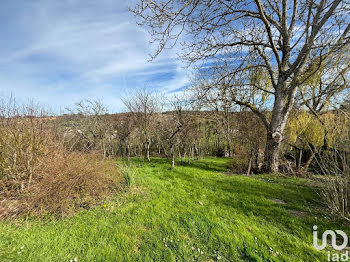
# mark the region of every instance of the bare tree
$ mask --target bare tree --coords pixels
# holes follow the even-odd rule
[[[181,132],[184,126],[183,115],[181,107],[177,107],[173,112],[171,112],[170,118],[166,119],[164,122],[163,128],[167,134],[167,139],[169,144],[172,163],[171,168],[173,169],[175,166],[175,150],[176,140],[178,136]]]
[[[103,156],[106,157],[110,156],[111,146],[112,130],[107,118],[108,109],[100,100],[96,99],[97,100],[84,100],[77,102],[73,108],[69,108],[65,109],[72,115],[68,115],[68,118],[72,118],[73,121],[69,121],[65,135],[66,144],[72,149],[77,149],[87,151],[97,150],[102,152]]]
[[[231,157],[232,155],[233,139],[235,134],[234,121],[234,112],[238,109],[236,104],[232,100],[230,97],[229,90],[219,85],[214,92],[207,92],[206,96],[201,97],[201,99],[194,99],[194,101],[197,105],[197,107],[210,110],[207,116],[209,118],[213,118],[217,124],[217,128],[220,133],[224,136],[226,143],[224,155],[227,157]],[[193,93],[196,95],[197,93]]]
[[[125,155],[129,161],[130,155],[130,140],[129,142],[132,133],[135,128],[135,123],[133,122],[133,118],[132,113],[121,113],[123,114],[114,115],[112,121],[113,121],[114,137],[118,138],[119,142],[119,153],[121,157],[125,157]]]
[[[171,123],[167,128],[169,135],[169,143],[171,152],[172,160],[172,168],[174,168],[175,162],[175,147],[176,139],[178,140],[178,144],[179,152],[181,158],[181,162],[186,150],[185,139],[187,134],[185,134],[186,129],[189,125],[189,120],[186,116],[186,99],[184,98],[175,97],[171,102],[172,110],[170,119]]]
[[[160,112],[161,104],[155,95],[149,93],[145,90],[137,90],[133,96],[127,99],[123,99],[123,102],[129,111],[133,114],[135,123],[138,128],[141,138],[143,145],[145,157],[146,161],[150,161],[150,148],[152,140],[152,135],[154,131],[155,125],[155,118],[156,114]]]
[[[182,58],[192,64],[197,64],[201,60],[203,68],[211,68],[214,63],[220,74],[214,74],[215,78],[202,86],[205,91],[213,88],[224,81],[228,88],[238,88],[232,94],[233,101],[242,106],[248,107],[262,119],[267,131],[267,139],[264,164],[266,171],[278,171],[279,152],[287,120],[294,103],[297,88],[318,70],[318,66],[328,57],[338,50],[349,44],[350,18],[349,14],[350,8],[348,1],[337,0],[333,1],[327,0],[294,1],[280,0],[227,1],[221,0],[161,0],[155,1],[141,0],[132,10],[137,17],[139,24],[147,27],[151,34],[153,41],[158,43],[159,47],[153,57],[157,56],[163,49],[173,47],[183,34],[187,34],[184,38]],[[247,91],[255,90],[257,96],[270,95],[269,103],[272,109],[271,117],[267,117],[265,113],[249,99],[244,99]],[[267,86],[262,86],[252,81],[250,77],[240,77],[244,75],[248,76],[253,72],[260,72],[268,77]]]

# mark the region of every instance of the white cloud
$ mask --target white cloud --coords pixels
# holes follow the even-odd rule
[[[120,109],[120,94],[129,88],[151,86],[162,92],[166,92],[180,88],[188,83],[186,70],[181,67],[181,63],[175,59],[175,50],[171,50],[163,54],[154,61],[148,63],[149,55],[154,49],[149,43],[149,38],[145,30],[137,26],[134,22],[134,18],[127,10],[126,1],[101,0],[97,1],[70,0],[58,1],[51,0],[29,1],[22,0],[20,5],[16,0],[16,5],[9,4],[7,12],[12,14],[3,16],[0,10],[0,22],[9,28],[2,37],[6,39],[0,48],[0,91],[13,94],[20,97],[31,97],[52,105],[57,108],[71,104],[77,100],[91,96],[104,97],[112,111]]]

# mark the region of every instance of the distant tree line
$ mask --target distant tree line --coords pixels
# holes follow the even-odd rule
[[[142,157],[147,161],[151,161],[151,156],[165,157],[171,159],[171,168],[175,167],[176,158],[181,163],[189,163],[207,156],[212,156],[233,158],[232,169],[238,173],[253,173],[263,172],[264,151],[266,146],[266,129],[258,116],[244,107],[238,107],[226,100],[226,96],[222,99],[212,99],[208,96],[199,102],[186,98],[174,98],[165,103],[166,99],[159,97],[144,90],[137,90],[132,97],[124,99],[126,113],[108,114],[105,106],[99,101],[84,101],[77,103],[70,111],[71,113],[57,118],[65,145],[69,150],[86,152],[99,151],[106,158],[114,158],[118,157],[128,159],[135,156]],[[287,122],[282,145],[279,151],[280,162],[279,171],[302,174],[310,171],[310,166],[315,168],[315,155],[322,151],[332,150],[334,138],[334,130],[345,132],[349,131],[347,110],[343,100],[340,108],[325,106],[324,111],[315,114],[306,107],[302,106],[303,100],[299,99],[291,113],[292,117]],[[271,112],[266,111],[267,118],[271,116]]]

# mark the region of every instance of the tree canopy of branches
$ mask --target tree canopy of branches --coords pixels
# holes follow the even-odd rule
[[[342,0],[311,0],[307,1],[297,0],[290,1],[284,0],[251,0],[236,1],[214,0],[141,0],[132,10],[136,16],[139,24],[148,28],[154,42],[159,43],[159,49],[152,55],[157,56],[163,49],[174,47],[178,41],[183,41],[181,57],[190,64],[197,66],[201,65],[200,73],[206,77],[200,86],[201,96],[221,85],[230,90],[230,98],[237,104],[248,108],[258,115],[265,125],[267,132],[264,166],[267,171],[278,171],[279,151],[289,114],[294,104],[298,87],[302,85],[319,70],[324,61],[350,44],[350,5],[348,1]],[[271,115],[266,115],[266,108],[272,111]]]

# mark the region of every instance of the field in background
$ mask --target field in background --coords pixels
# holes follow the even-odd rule
[[[327,211],[320,204],[319,198],[315,189],[316,183],[309,180],[270,175],[242,176],[231,176],[227,169],[227,159],[210,158],[194,162],[189,166],[178,166],[173,170],[169,170],[169,160],[153,158],[151,164],[135,158],[130,162],[131,168],[123,168],[132,176],[129,189],[103,205],[77,214],[73,217],[55,221],[31,219],[15,222],[0,222],[0,261],[68,261],[76,259],[78,261],[326,261],[327,253],[316,251],[312,246],[312,225],[318,225],[320,233],[327,229],[341,229],[348,233],[347,227],[336,224],[328,217],[324,215]],[[127,165],[124,161],[118,165]]]

